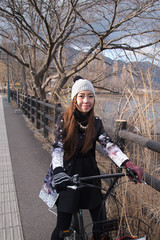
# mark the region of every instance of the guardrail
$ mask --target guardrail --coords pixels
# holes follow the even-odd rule
[[[11,97],[13,101],[17,103],[17,108],[20,108],[23,113],[29,118],[31,122],[35,124],[36,128],[39,129],[43,128],[43,133],[44,137],[47,137],[49,133],[53,133],[52,127],[51,126],[55,124],[57,120],[58,114],[62,111],[61,104],[57,104],[55,105],[49,104],[47,100],[45,101],[41,101],[41,100],[34,97],[17,92],[13,91],[11,91]],[[155,141],[125,130],[127,122],[123,120],[118,120],[117,119],[115,128],[111,129],[109,129],[112,134],[115,138],[115,141],[119,147],[123,150],[125,144],[125,140],[127,140],[131,141],[156,152],[160,153],[160,143],[156,141]],[[144,177],[147,184],[148,184],[155,189],[160,192],[160,180],[159,180],[147,173],[144,173]],[[105,155],[107,154],[102,150],[102,148],[97,145],[96,148],[97,151]],[[106,132],[107,130],[107,126],[105,126]]]
[[[48,136],[49,132],[52,133],[53,133],[51,126],[56,123],[58,115],[62,111],[61,106],[61,104],[57,104],[55,105],[49,104],[47,100],[43,101],[42,101],[39,99],[32,96],[21,94],[23,93],[18,93],[14,91],[11,91],[11,97],[13,101],[17,103],[17,108],[19,108],[28,118],[34,124],[37,129],[42,129],[43,127],[43,136],[46,137]]]

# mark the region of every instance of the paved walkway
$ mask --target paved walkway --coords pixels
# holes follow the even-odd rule
[[[10,153],[7,134],[6,126],[5,122],[3,105],[2,98],[0,95],[0,239],[3,240],[24,240],[23,236],[20,217],[15,186],[15,182],[14,179],[12,166]]]
[[[39,198],[39,192],[51,160],[51,155],[45,150],[43,148],[42,144],[35,138],[33,130],[30,130],[26,123],[24,115],[16,112],[11,103],[7,103],[6,97],[0,95],[0,240],[49,240],[56,223],[56,216],[48,211],[47,206]]]

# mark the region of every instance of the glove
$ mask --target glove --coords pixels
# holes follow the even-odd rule
[[[59,193],[62,191],[66,190],[68,185],[70,184],[70,177],[65,173],[63,168],[61,167],[56,167],[53,171],[53,178],[55,186],[55,188],[58,194]]]
[[[125,168],[130,168],[133,172],[134,173],[137,175],[138,179],[138,180],[141,184],[143,175],[143,170],[138,166],[137,166],[131,161],[127,161],[125,165]]]

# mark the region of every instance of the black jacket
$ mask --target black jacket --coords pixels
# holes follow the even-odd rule
[[[72,177],[74,174],[78,174],[81,176],[87,176],[96,175],[100,174],[95,157],[95,152],[96,142],[98,141],[104,150],[108,153],[110,157],[112,156],[117,159],[117,152],[119,159],[119,165],[123,163],[127,158],[116,145],[114,145],[111,139],[104,129],[101,119],[95,116],[95,135],[93,139],[93,147],[86,153],[81,153],[81,149],[83,145],[85,137],[85,131],[79,128],[78,140],[78,144],[77,149],[74,155],[70,160],[66,161],[63,160],[63,155],[64,153],[62,140],[63,138],[62,132],[63,124],[63,116],[60,117],[55,133],[55,139],[53,146],[52,159],[53,169],[59,166],[63,167],[65,172]],[[57,203],[57,207],[59,211],[72,213],[76,211],[80,208],[85,209],[92,209],[96,207],[102,203],[102,195],[100,189],[96,188],[90,188],[82,188],[75,191],[69,189],[60,193]],[[100,186],[100,181],[95,182],[90,182]],[[115,152],[112,151],[115,146],[117,148]]]

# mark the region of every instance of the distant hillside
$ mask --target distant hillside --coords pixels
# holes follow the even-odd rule
[[[143,73],[144,78],[149,69],[150,77],[150,78],[152,82],[152,87],[158,89],[156,88],[160,89],[160,67],[154,65],[148,61],[143,61],[145,62],[132,62],[132,68],[135,73],[135,81],[137,81],[138,82],[141,77],[141,70]],[[120,60],[112,60],[111,58],[105,57],[104,56],[107,68],[109,68],[110,73],[113,72],[113,67],[117,62],[118,66],[118,70],[117,74],[120,78],[122,68],[123,68],[125,64],[126,68],[130,63]],[[76,58],[79,54],[80,52],[77,50],[73,48],[69,48],[68,50],[67,48],[68,63],[68,67],[74,63]],[[110,79],[112,78],[111,76]],[[82,52],[81,54],[83,54]]]
[[[157,89],[158,87],[160,90],[160,67],[154,65],[148,61],[144,61],[142,62],[132,62],[132,67],[134,71],[135,72],[140,74],[141,70],[143,72],[144,76],[147,74],[148,70],[149,70],[151,81],[152,79],[152,87]],[[106,61],[106,64],[112,66],[117,62],[118,64],[119,69],[123,69],[122,68],[125,64],[126,68],[130,63],[125,62],[121,60],[113,60],[107,57],[105,57]],[[121,71],[117,72],[120,74],[121,74]]]

